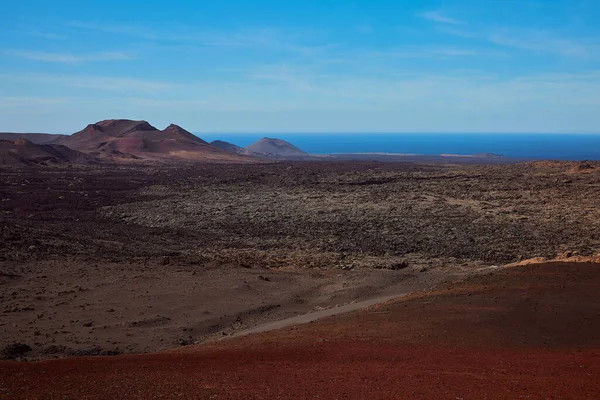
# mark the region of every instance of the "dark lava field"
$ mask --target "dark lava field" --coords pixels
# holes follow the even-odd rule
[[[369,299],[421,290],[496,266],[536,257],[554,258],[560,255],[595,256],[600,251],[600,167],[593,163],[538,162],[507,165],[459,165],[359,162],[283,162],[257,165],[115,166],[1,169],[0,176],[0,346],[23,342],[33,349],[27,354],[34,358],[62,355],[151,352],[230,335],[270,321]]]

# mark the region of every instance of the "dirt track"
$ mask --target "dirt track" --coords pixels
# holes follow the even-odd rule
[[[488,399],[590,399],[600,397],[600,264],[555,263],[509,268],[487,275],[470,278],[466,282],[350,314],[333,317],[306,325],[153,355],[100,358],[75,358],[34,363],[0,362],[1,392],[8,398],[162,398],[283,399],[314,398],[337,399],[391,398]]]

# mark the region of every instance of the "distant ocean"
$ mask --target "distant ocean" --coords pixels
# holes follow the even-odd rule
[[[600,160],[600,134],[540,134],[496,133],[492,134],[428,133],[376,133],[372,134],[364,133],[357,134],[329,133],[320,134],[312,133],[270,133],[266,134],[254,133],[203,133],[197,135],[207,141],[222,140],[244,147],[265,136],[283,139],[309,153],[323,154],[376,152],[381,153],[402,153],[430,155],[449,154],[469,155],[483,153],[494,153],[509,157],[562,160]]]

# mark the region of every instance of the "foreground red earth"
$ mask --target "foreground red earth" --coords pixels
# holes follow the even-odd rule
[[[46,398],[50,399],[121,398],[309,399],[394,399],[398,398],[457,399],[592,399],[600,396],[600,264],[553,263],[504,269],[485,276],[473,277],[464,282],[362,311],[288,329],[232,339],[162,354],[100,358],[74,358],[34,363],[0,362],[0,398]]]

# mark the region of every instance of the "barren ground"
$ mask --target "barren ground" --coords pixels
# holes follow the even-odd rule
[[[48,169],[0,169],[0,343],[3,347],[20,341],[33,349],[25,356],[32,359],[62,356],[151,352],[228,336],[270,321],[378,297],[417,291],[484,272],[490,267],[537,256],[552,257],[567,250],[590,256],[600,251],[600,167],[582,168],[577,163],[545,163],[492,166],[456,166],[368,163],[281,163],[265,165],[209,165],[153,168],[111,167]]]
[[[286,329],[193,346],[158,354],[52,360],[35,363],[0,362],[0,394],[9,398],[83,399],[182,398],[229,399],[497,399],[592,399],[600,397],[600,318],[600,264],[552,263],[499,269],[452,284],[368,309]]]

